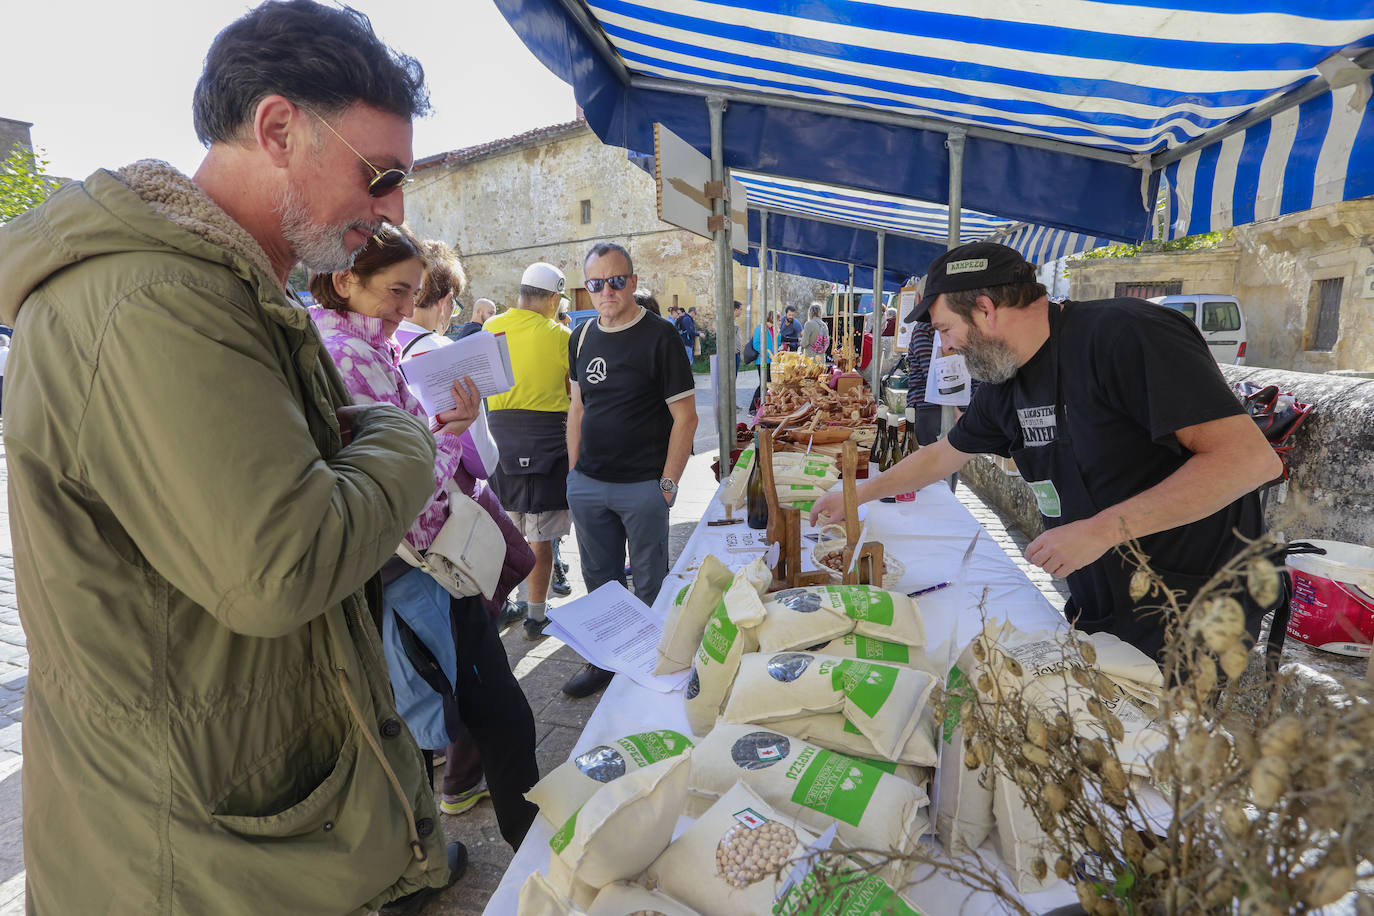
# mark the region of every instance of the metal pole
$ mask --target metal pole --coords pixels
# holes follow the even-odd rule
[[[874,342],[874,355],[871,367],[871,377],[870,386],[876,403],[882,404],[882,377],[883,365],[881,332],[885,325],[885,314],[880,319],[883,299],[883,289],[885,232],[880,229],[877,233],[877,253],[874,277],[874,315],[875,319]]]
[[[732,341],[729,330],[733,323],[733,264],[731,252],[729,211],[725,200],[717,197],[712,203],[713,216],[722,217],[722,227],[713,231],[716,289],[715,293],[717,356],[716,388],[714,392],[719,446],[719,460],[722,476],[729,471],[729,459],[735,440],[736,407],[735,390],[735,370],[732,358],[722,358],[722,344]],[[710,128],[711,152],[711,179],[728,188],[727,172],[723,160],[723,116],[726,106],[724,98],[713,96],[707,99]]]
[[[750,324],[749,332],[751,340],[756,326],[764,328],[759,332],[760,340],[758,362],[760,398],[765,397],[767,384],[764,356],[767,346],[767,334],[764,325],[770,306],[769,295],[771,291],[771,274],[769,261],[768,236],[769,211],[761,209],[760,260],[761,271],[760,290],[761,303],[756,322]]]
[[[952,249],[960,244],[961,232],[963,154],[967,133],[961,129],[951,130],[945,143],[949,151],[949,215],[948,222],[949,230],[947,248]],[[941,437],[945,437],[955,423],[955,408],[947,405],[942,408],[941,417]],[[948,480],[952,491],[957,488],[958,474],[956,471]],[[941,354],[931,354],[933,359]]]

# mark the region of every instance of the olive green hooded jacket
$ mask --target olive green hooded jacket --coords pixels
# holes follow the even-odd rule
[[[165,164],[150,161],[65,186],[42,206],[0,229],[0,318],[16,328],[6,372],[4,429],[18,600],[31,658],[23,720],[23,829],[29,914],[356,914],[447,877],[443,838],[418,749],[396,713],[377,631],[362,589],[398,544],[431,492],[434,439],[422,423],[392,407],[363,408],[343,446],[335,410],[349,398],[305,310],[286,297],[259,245],[185,177]]]

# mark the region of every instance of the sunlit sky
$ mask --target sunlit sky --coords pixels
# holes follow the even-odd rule
[[[20,0],[4,3],[5,53],[0,58],[0,117],[32,122],[33,143],[47,155],[49,174],[81,179],[100,167],[116,167],[141,158],[163,158],[187,173],[194,171],[204,153],[191,128],[190,98],[206,52],[216,32],[255,5],[245,0]],[[393,47],[417,58],[425,69],[434,112],[415,123],[414,151],[417,159],[573,119],[576,110],[571,88],[552,75],[530,54],[490,0],[355,0],[352,5],[368,14],[381,38]]]

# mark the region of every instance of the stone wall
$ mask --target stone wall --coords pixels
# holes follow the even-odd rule
[[[0,158],[6,158],[15,146],[27,149],[32,149],[30,130],[32,123],[0,117]]]
[[[696,307],[699,327],[715,331],[714,249],[711,241],[658,220],[654,177],[628,161],[625,149],[603,145],[582,122],[536,131],[528,140],[500,141],[472,151],[459,151],[417,168],[415,185],[406,192],[407,223],[423,238],[441,238],[460,251],[471,282],[462,300],[468,308],[475,299],[486,296],[505,308],[516,304],[520,276],[527,264],[542,260],[558,265],[566,274],[575,309],[592,307],[583,285],[582,260],[593,243],[603,240],[619,242],[631,252],[641,287],[654,293],[665,311],[671,306]],[[735,298],[744,302],[748,293],[745,269],[733,267]],[[824,291],[829,284],[784,277],[788,290],[797,283]]]

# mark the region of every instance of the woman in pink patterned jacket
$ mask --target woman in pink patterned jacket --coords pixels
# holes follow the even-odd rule
[[[453,598],[429,574],[394,557],[382,571],[384,590],[383,641],[399,710],[422,749],[444,748],[450,741],[454,708],[479,748],[487,783],[503,837],[517,848],[538,810],[522,796],[538,780],[533,714],[511,671],[503,645],[479,597]],[[309,287],[317,305],[310,313],[350,392],[358,402],[391,404],[423,419],[424,411],[397,368],[398,351],[390,339],[401,321],[411,316],[425,268],[421,245],[405,227],[384,226],[358,254],[351,270],[313,276]],[[435,491],[405,538],[418,551],[427,549],[449,515],[447,483],[459,469],[465,454],[460,438],[476,414],[477,391],[454,387],[465,421],[444,423],[428,418],[436,436]],[[434,704],[434,691],[415,675],[419,667],[407,646],[414,646],[418,642],[431,648],[452,640],[453,652],[442,652],[434,659],[449,690],[441,710]]]

